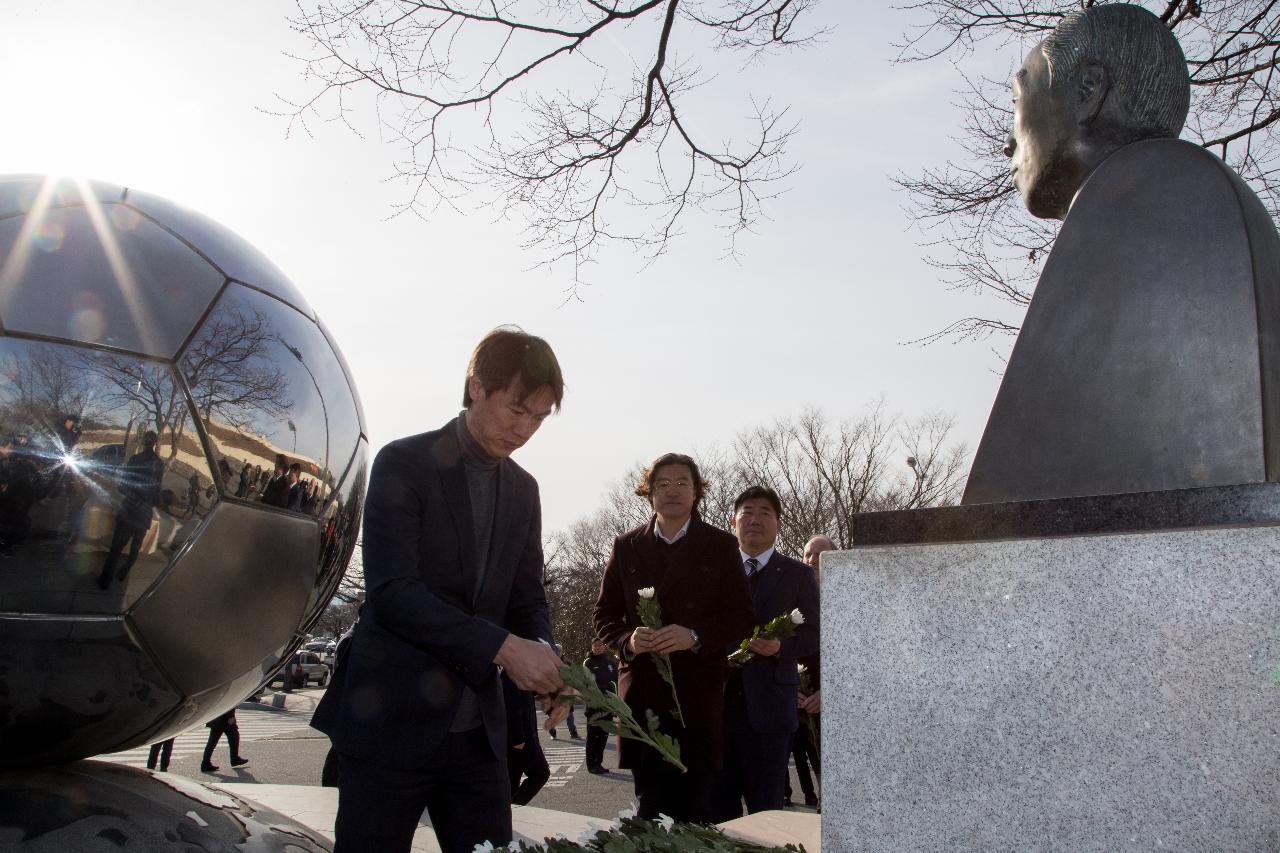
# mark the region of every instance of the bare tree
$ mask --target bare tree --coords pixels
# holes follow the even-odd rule
[[[782,159],[793,126],[767,102],[753,103],[752,133],[745,143],[720,142],[688,104],[691,91],[709,80],[688,57],[706,51],[740,52],[750,61],[774,51],[810,42],[820,33],[802,30],[797,22],[817,0],[328,0],[315,4],[301,2],[291,24],[310,46],[301,59],[312,94],[300,101],[286,101],[292,125],[336,117],[354,129],[360,96],[373,95],[380,127],[405,153],[394,169],[413,189],[402,209],[424,214],[480,185],[495,191],[500,210],[518,214],[526,223],[528,244],[545,250],[546,262],[571,261],[576,284],[603,244],[622,242],[657,257],[677,233],[682,218],[694,208],[715,212],[732,238],[753,225],[777,182],[791,171]],[[644,209],[641,217],[626,213],[629,206]]]
[[[235,428],[248,429],[262,416],[279,417],[288,414],[295,402],[289,397],[289,378],[271,359],[270,346],[278,342],[279,338],[271,321],[260,312],[250,307],[232,306],[209,317],[182,357],[181,368],[185,374],[199,414],[207,419],[215,415],[223,422]]]
[[[941,167],[926,168],[917,175],[900,174],[895,182],[908,192],[911,212],[924,226],[931,264],[941,272],[944,284],[988,298],[980,313],[960,319],[920,339],[925,342],[946,338],[979,339],[1017,332],[1045,258],[1057,234],[1058,222],[1031,219],[1014,190],[1003,151],[1013,117],[1006,80],[967,75],[960,100],[965,116],[958,139],[963,155]],[[1280,210],[1280,146],[1276,136],[1280,110],[1280,81],[1275,80],[1280,44],[1280,10],[1274,0],[1225,0],[1210,4],[1195,0],[1147,0],[1139,3],[1161,18],[1179,38],[1187,57],[1192,90],[1191,110],[1183,137],[1219,154],[1257,191],[1274,218]],[[947,59],[963,69],[978,50],[1003,50],[1013,63],[1048,35],[1067,13],[1094,5],[1096,0],[917,0],[902,7],[919,21],[900,46],[899,62]]]

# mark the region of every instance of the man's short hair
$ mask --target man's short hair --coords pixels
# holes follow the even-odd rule
[[[752,500],[763,499],[770,503],[777,517],[781,520],[783,513],[780,499],[775,490],[768,487],[756,485],[748,488],[735,498],[733,509],[735,515],[745,502]]]
[[[300,463],[294,463],[290,464],[289,468],[289,472],[296,472],[300,474],[301,468]]]
[[[464,384],[463,407],[470,408],[472,401],[470,390],[470,380],[478,377],[486,394],[507,389],[514,384],[521,402],[544,386],[552,391],[555,410],[559,411],[563,395],[564,384],[560,367],[553,351],[544,339],[529,334],[514,326],[501,326],[488,333],[475,348],[470,359]]]
[[[699,506],[705,494],[707,483],[703,478],[695,461],[689,455],[676,453],[666,453],[654,460],[641,474],[640,481],[635,489],[635,494],[650,501],[654,490],[656,471],[663,466],[672,465],[684,465],[691,471],[695,493],[695,509]]]
[[[1097,61],[1107,69],[1111,88],[1108,97],[1118,97],[1133,138],[1178,137],[1185,123],[1190,103],[1190,85],[1185,56],[1175,36],[1159,18],[1141,6],[1119,3],[1099,5],[1067,15],[1044,41],[1041,48],[1047,63],[1051,86],[1068,85],[1082,62]]]
[[[158,442],[158,436],[156,432],[148,429],[142,436],[142,445],[148,449],[154,448]]]

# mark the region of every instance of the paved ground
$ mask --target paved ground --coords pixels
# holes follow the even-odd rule
[[[222,769],[216,774],[205,774],[198,770],[209,730],[202,726],[177,736],[169,772],[207,781],[318,786],[324,759],[330,745],[326,737],[308,726],[311,713],[323,690],[315,687],[285,695],[282,709],[263,704],[245,703],[236,710],[241,736],[241,752],[251,763],[239,768],[231,768],[225,738],[217,746],[212,762]],[[554,740],[543,730],[540,741],[551,769],[551,779],[529,805],[602,818],[614,818],[619,810],[632,807],[633,793],[631,772],[614,770],[599,776],[586,772],[583,740],[570,740],[563,725]],[[147,746],[99,757],[144,768],[148,750]],[[612,741],[606,748],[605,767],[616,767],[616,755]],[[575,715],[580,723],[583,717],[579,707]],[[800,791],[793,772],[793,789]],[[579,724],[579,734],[585,734],[585,727]]]

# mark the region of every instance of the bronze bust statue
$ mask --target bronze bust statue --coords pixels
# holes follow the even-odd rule
[[[1013,78],[1014,126],[1007,146],[1014,182],[1031,214],[1064,222],[1037,286],[974,460],[963,502],[967,504],[1280,481],[1280,242],[1270,216],[1252,191],[1218,156],[1178,138],[1190,106],[1186,60],[1173,34],[1150,11],[1128,4],[1105,4],[1069,15],[1029,56]]]

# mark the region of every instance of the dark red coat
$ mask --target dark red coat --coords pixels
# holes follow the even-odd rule
[[[723,691],[727,673],[727,654],[752,631],[754,617],[750,593],[734,536],[702,522],[695,514],[686,535],[672,547],[655,538],[652,517],[647,524],[618,537],[604,574],[592,624],[600,639],[620,653],[619,693],[643,726],[646,708],[657,713],[662,722],[662,730],[676,736],[681,743],[682,761],[692,769],[717,769],[722,765]],[[654,586],[665,624],[678,624],[698,632],[701,645],[699,652],[685,651],[670,655],[685,725],[683,729],[673,721],[671,690],[658,673],[649,654],[641,654],[628,661],[624,652],[627,639],[640,622],[637,613],[638,590]],[[634,768],[642,751],[651,747],[629,739],[619,739],[620,768]]]

